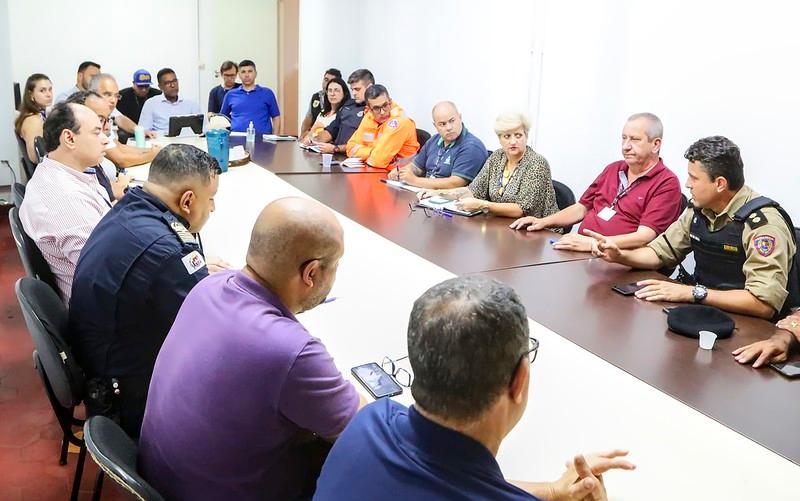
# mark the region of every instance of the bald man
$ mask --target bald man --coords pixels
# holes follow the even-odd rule
[[[475,177],[487,159],[488,153],[483,143],[463,125],[462,118],[455,104],[449,101],[436,103],[432,111],[433,124],[438,132],[426,142],[414,158],[412,163],[389,172],[389,179],[404,181],[407,185],[430,189],[447,189],[467,186]]]
[[[312,336],[294,316],[322,304],[332,287],[343,250],[343,230],[332,212],[315,201],[286,197],[272,202],[260,213],[252,232],[244,269],[219,273],[202,280],[187,296],[159,354],[150,387],[140,444],[139,469],[147,480],[168,499],[292,499],[312,492],[327,449],[317,440],[309,440],[310,433],[330,441],[339,435],[363,402],[350,383],[345,381],[321,341]]]

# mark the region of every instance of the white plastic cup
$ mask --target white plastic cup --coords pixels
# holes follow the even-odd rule
[[[703,330],[699,332],[699,345],[701,349],[708,350],[712,349],[717,338],[717,334],[710,331]]]
[[[323,153],[322,156],[322,162],[323,168],[327,169],[331,169],[333,154]]]

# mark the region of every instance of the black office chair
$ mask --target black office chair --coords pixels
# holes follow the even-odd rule
[[[137,458],[138,448],[136,444],[117,423],[107,417],[98,415],[88,419],[84,426],[84,438],[90,454],[101,470],[138,499],[148,501],[162,501],[163,497],[147,482],[140,476],[137,470]],[[92,500],[99,500],[102,488],[102,481],[103,477],[99,474]]]
[[[20,152],[20,156],[25,173],[28,180],[32,177],[37,164],[28,157],[27,148],[25,141],[19,136],[15,134]]]
[[[420,148],[421,149],[427,141],[431,138],[431,134],[426,131],[422,129],[417,128],[416,131],[417,138]]]
[[[18,183],[14,183],[12,189],[12,193],[14,205],[18,211],[24,199],[26,189],[24,184]]]
[[[22,226],[17,207],[12,207],[9,212],[9,220],[14,240],[21,260],[26,273],[29,277],[36,278],[50,286],[57,296],[60,294],[55,277],[49,265],[34,242],[27,234]]]
[[[576,202],[575,195],[569,187],[563,183],[553,180],[552,181],[555,193],[558,209],[561,210],[572,205]],[[573,225],[564,228],[564,234],[570,233]]]
[[[16,282],[15,290],[29,333],[34,341],[35,349],[33,355],[34,365],[41,379],[63,434],[59,464],[63,465],[67,464],[67,451],[70,443],[78,446],[80,450],[71,492],[71,500],[77,500],[85,460],[86,450],[84,441],[75,433],[83,426],[83,421],[74,416],[75,407],[82,402],[85,389],[85,382],[83,372],[75,361],[65,340],[68,318],[66,307],[56,293],[46,284],[40,280],[24,276]]]
[[[36,164],[40,163],[44,158],[47,152],[46,151],[44,140],[42,136],[37,136],[34,140],[34,148],[38,157],[35,160]]]
[[[685,194],[681,193],[681,214],[685,211],[689,204],[689,201]]]

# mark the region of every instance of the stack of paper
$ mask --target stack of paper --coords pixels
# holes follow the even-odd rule
[[[302,149],[309,151],[311,151],[317,153],[321,153],[321,151],[318,146],[314,145],[307,145],[303,143],[299,142],[298,141],[298,146]]]
[[[247,157],[248,154],[242,145],[238,145],[233,147],[229,149],[229,162],[235,162],[241,160]]]
[[[351,168],[361,168],[365,166],[363,162],[360,158],[354,157],[350,157],[352,158],[348,158],[341,162],[341,166]]]
[[[386,180],[386,183],[391,186],[412,192],[416,193],[418,192],[425,191],[425,189],[409,185],[401,181],[391,180]]]

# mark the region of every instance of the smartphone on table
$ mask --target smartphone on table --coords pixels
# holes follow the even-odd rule
[[[631,296],[633,294],[644,287],[639,285],[635,282],[632,283],[624,284],[617,284],[612,286],[612,290],[624,296]]]
[[[800,377],[800,362],[789,362],[785,363],[773,363],[769,366],[783,375],[788,378],[796,378]]]
[[[354,367],[350,370],[353,375],[367,390],[375,399],[394,396],[402,393],[402,387],[387,373],[376,363],[369,363]]]

